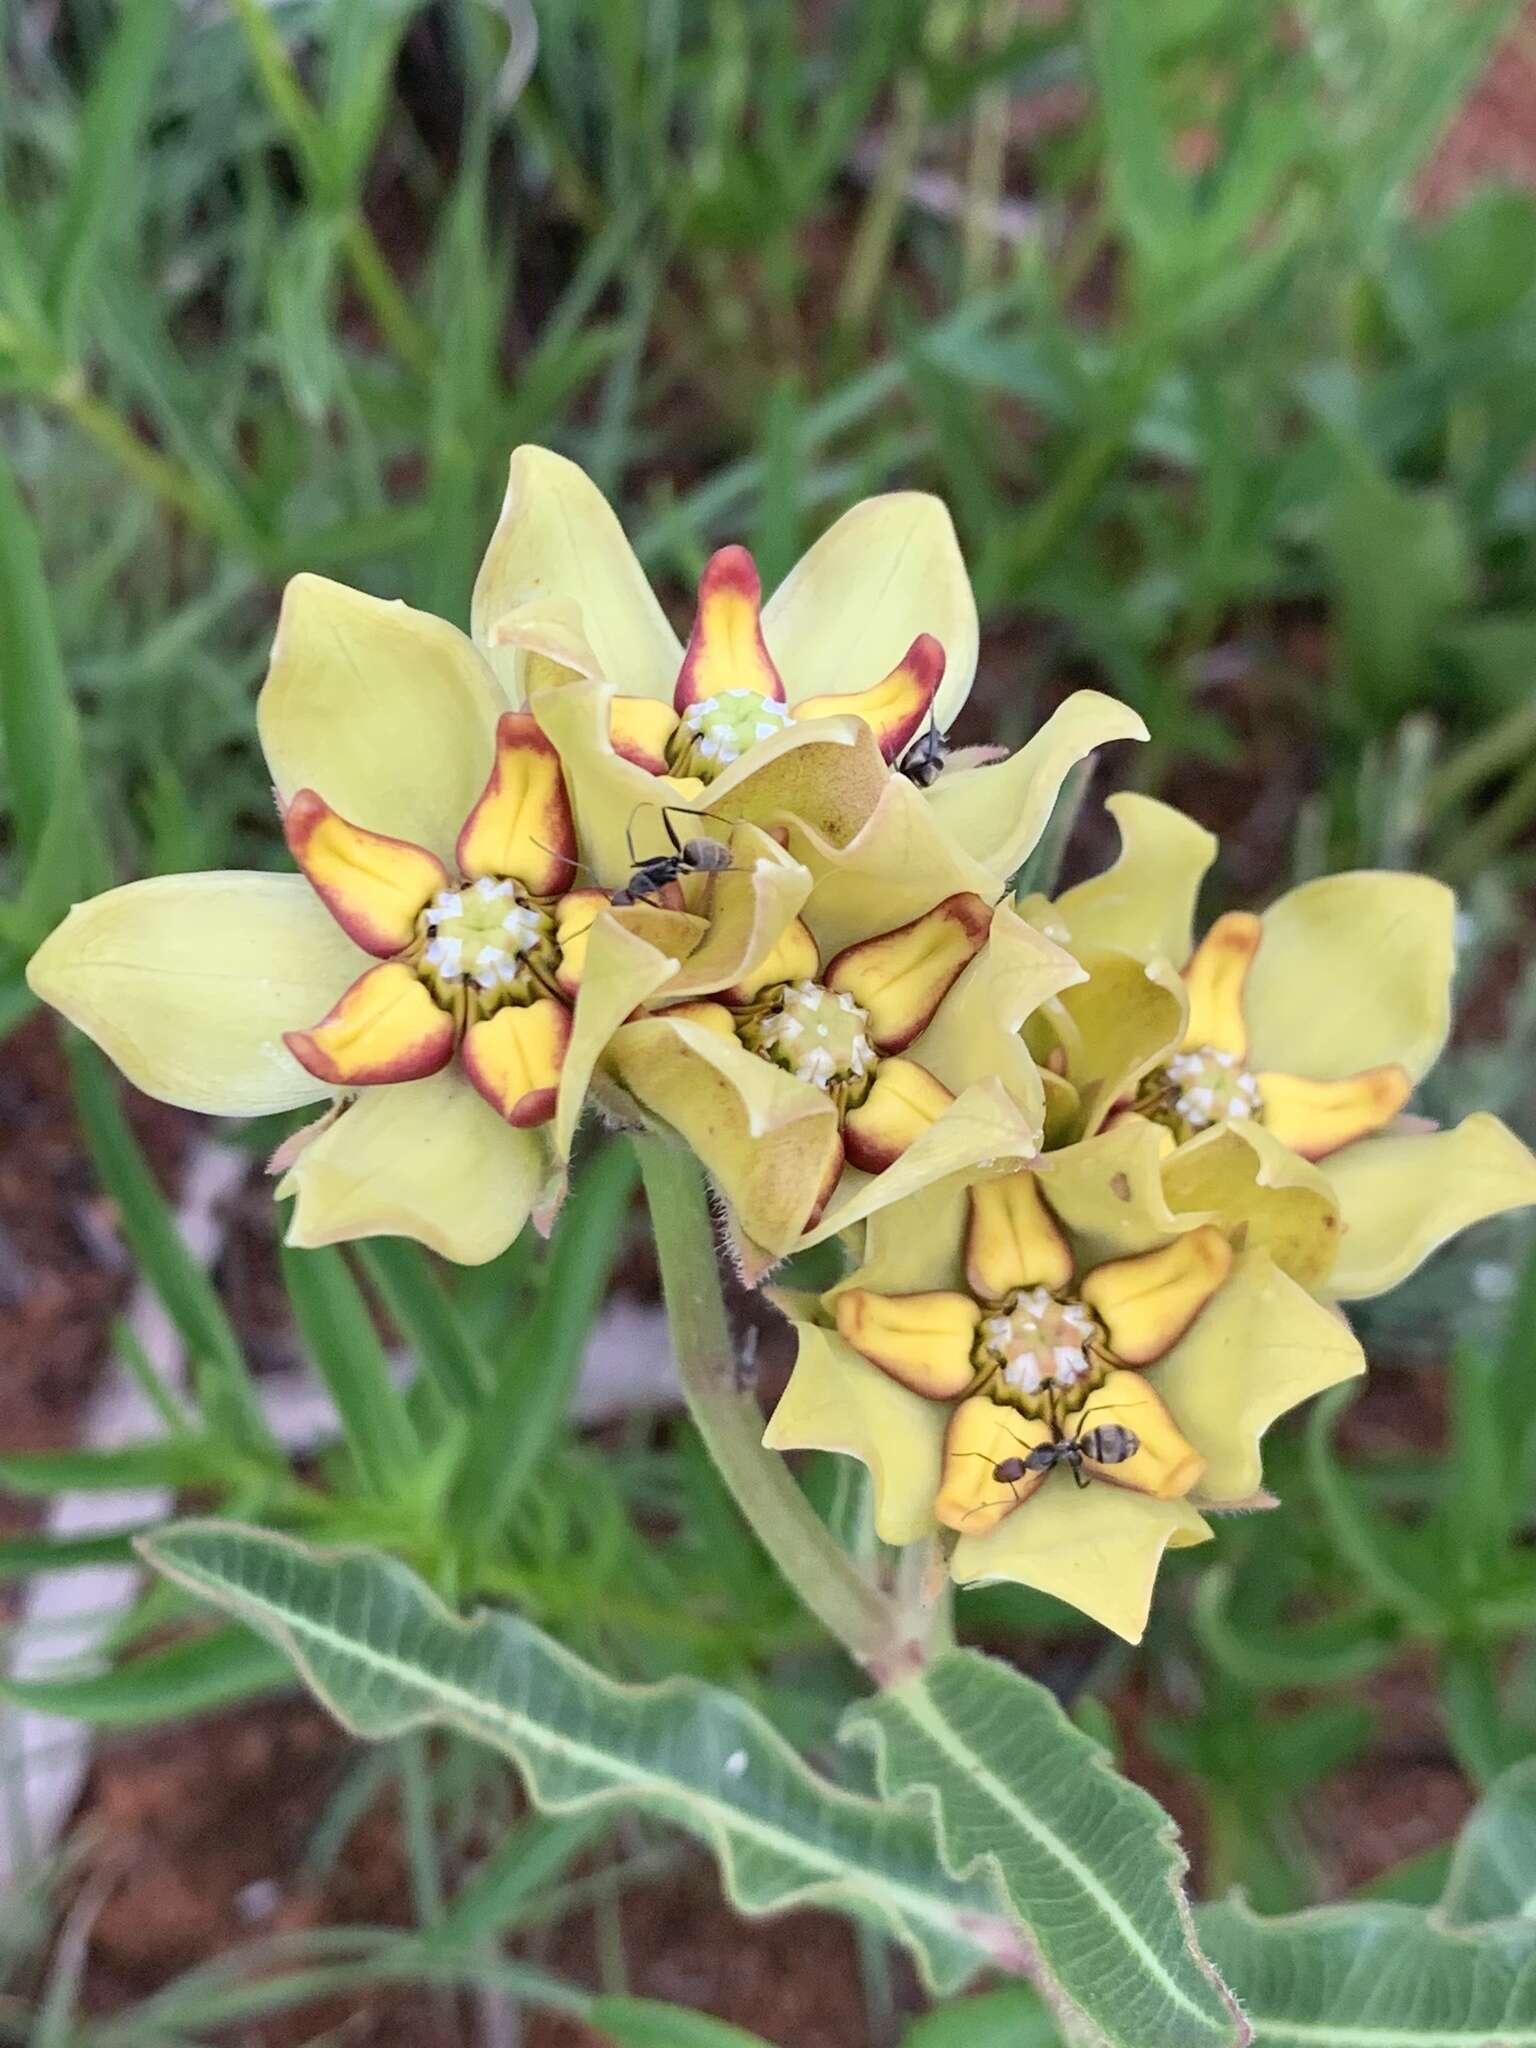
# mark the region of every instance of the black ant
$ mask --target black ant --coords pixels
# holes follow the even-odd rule
[[[680,840],[672,821],[672,814],[717,818],[729,824],[720,814],[677,806],[636,806],[659,810],[672,851],[641,859],[635,853],[633,838],[634,813],[625,832],[632,872],[627,883],[612,894],[611,901],[615,906],[631,905],[656,898],[662,890],[688,873],[719,873],[730,867],[731,849],[723,840],[705,836]]]
[[[1088,1487],[1089,1479],[1083,1468],[1085,1462],[1112,1466],[1133,1458],[1142,1446],[1137,1434],[1117,1423],[1101,1424],[1076,1436],[1063,1436],[1058,1419],[1051,1415],[1052,1439],[1021,1456],[1014,1454],[993,1464],[991,1476],[998,1483],[1012,1488],[1028,1475],[1047,1474],[1057,1466],[1067,1466],[1080,1489]],[[970,1513],[994,1504],[981,1501]],[[986,1456],[977,1451],[970,1456]]]
[[[930,787],[943,772],[949,751],[947,735],[930,718],[930,723],[911,745],[900,762],[898,772],[917,787],[923,789]]]

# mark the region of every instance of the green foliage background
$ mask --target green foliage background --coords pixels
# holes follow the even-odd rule
[[[1490,1106],[1534,1136],[1531,887],[1536,878],[1536,198],[1486,184],[1426,213],[1421,176],[1519,10],[1418,0],[1091,0],[1057,11],[988,0],[839,0],[803,9],[714,0],[442,0],[17,5],[6,13],[0,130],[0,1029],[26,1021],[25,955],[71,900],[113,877],[280,859],[250,713],[283,578],[313,568],[462,622],[511,444],[538,438],[577,456],[612,495],[660,587],[678,604],[714,544],[745,538],[770,584],[844,504],[897,482],[939,489],[954,507],[984,617],[982,676],[958,737],[1019,740],[1069,683],[1098,682],[1143,711],[1155,740],[1113,768],[1223,830],[1230,899],[1345,864],[1422,865],[1461,890],[1468,1030],[1427,1091],[1434,1114]],[[1137,1673],[1138,1753],[1197,1820],[1204,1896],[1240,1885],[1265,1914],[1313,1907],[1333,1885],[1307,1816],[1363,1760],[1393,1770],[1395,1684],[1428,1687],[1445,1751],[1489,1799],[1479,1834],[1380,1877],[1353,1917],[1306,1923],[1315,1963],[1289,2006],[1278,1932],[1221,1906],[1202,1923],[1209,1952],[1251,1995],[1260,2041],[1456,2043],[1533,2038],[1518,1991],[1535,1880],[1522,1761],[1535,1751],[1536,1259],[1515,1224],[1486,1227],[1360,1321],[1399,1424],[1342,1424],[1335,1401],[1276,1437],[1269,1477],[1286,1504],[1175,1567]],[[751,1541],[688,1433],[587,1445],[563,1421],[584,1338],[623,1242],[634,1167],[622,1148],[600,1156],[557,1239],[448,1284],[409,1246],[288,1259],[295,1322],[348,1430],[325,1471],[299,1480],[265,1440],[239,1331],[183,1252],[100,1062],[70,1050],[83,1139],[199,1369],[195,1413],[167,1403],[169,1438],[111,1454],[0,1454],[0,1483],[21,1494],[165,1479],[293,1533],[382,1545],[450,1598],[504,1602],[613,1678],[689,1673],[734,1691],[800,1749],[825,1750],[853,1687]],[[602,1834],[590,1814],[513,1821],[506,1771],[455,1736],[439,1751],[411,1728],[371,1754],[316,1840],[323,1858],[391,1773],[401,1785],[422,1927],[404,1943],[329,1955],[336,1982],[478,1982],[559,2006],[497,1943],[583,1895],[569,1865]],[[319,1957],[295,1953],[255,1998],[215,1968],[127,2020],[82,2017],[76,1950],[26,1898],[0,1944],[0,2031],[58,2046],[199,2039],[230,2014],[300,2002]],[[160,1584],[128,1621],[106,1674],[60,1673],[45,1704],[127,1727],[281,1686],[285,1660],[238,1625],[137,1647],[192,1606]],[[1128,1686],[1127,1655],[1045,1601],[997,1590],[967,1600],[961,1627],[1052,1678],[1081,1726],[1104,1740]],[[910,2048],[1055,2038],[1030,1994],[916,2020]],[[619,2042],[740,2043],[701,2019],[647,2016],[616,1975],[593,2022]],[[902,2027],[885,1939],[862,1927],[859,1944],[872,2040]],[[1445,1954],[1487,2007],[1451,1989],[1382,2006],[1397,1964]],[[441,1874],[486,1808],[507,1814],[506,1846],[450,1898]],[[859,1541],[859,1489],[829,1460],[805,1475],[816,1506]],[[383,1305],[424,1366],[409,1395],[393,1392],[369,1304]],[[639,1823],[610,1868],[640,1876],[680,1855],[675,1836]],[[80,1560],[36,1537],[0,1546],[8,1577]],[[1513,1841],[1525,1892],[1487,1903],[1489,1842]],[[1364,1989],[1319,2005],[1318,1983],[1365,1957]],[[128,1556],[128,1531],[91,1539],[91,1556]]]

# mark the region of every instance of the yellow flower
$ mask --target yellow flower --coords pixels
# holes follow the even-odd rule
[[[973,766],[957,760],[926,790],[891,768],[924,732],[945,730],[970,692],[978,655],[975,605],[948,512],[933,496],[896,492],[856,504],[810,550],[764,607],[752,558],[740,546],[721,549],[707,565],[686,650],[672,632],[609,505],[579,468],[549,451],[528,446],[512,454],[506,502],[475,587],[473,630],[515,702],[528,702],[563,755],[582,841],[619,858],[637,809],[660,798],[773,829],[818,880],[845,869],[859,892],[875,881],[909,894],[890,898],[896,923],[961,890],[993,897],[1036,843],[1067,769],[1098,743],[1146,735],[1134,712],[1097,692],[1078,692],[1012,759]],[[915,871],[934,883],[923,901],[911,887]]]
[[[1340,1211],[1340,1244],[1326,1287],[1337,1300],[1369,1297],[1396,1285],[1445,1239],[1470,1224],[1536,1200],[1536,1158],[1497,1118],[1478,1112],[1446,1132],[1399,1115],[1445,1042],[1450,1022],[1454,902],[1447,888],[1425,876],[1357,871],[1309,882],[1283,896],[1263,914],[1228,913],[1194,946],[1192,926],[1197,890],[1216,853],[1212,836],[1169,807],[1135,795],[1110,799],[1123,843],[1112,868],[1028,913],[1088,967],[1089,982],[1059,1000],[1094,1022],[1075,1044],[1054,1013],[1033,1027],[1033,1051],[1071,1092],[1060,1125],[1075,1135],[1129,1109],[1168,1130],[1178,1143],[1178,1202],[1193,1207],[1210,1204],[1237,1175],[1332,1191]],[[1110,1052],[1104,1022],[1129,960],[1146,963],[1139,1019]],[[1168,1009],[1169,963],[1182,968],[1182,1014]]]
[[[558,756],[528,713],[508,711],[496,679],[469,641],[445,623],[308,576],[289,585],[258,715],[297,876],[238,873],[162,877],[131,884],[76,907],[29,965],[31,986],[101,1044],[137,1085],[165,1100],[214,1114],[262,1114],[329,1100],[327,1116],[280,1150],[281,1194],[296,1197],[289,1242],[305,1246],[388,1232],[412,1235],[466,1264],[495,1256],[518,1232],[536,1203],[558,1200],[562,1165],[598,1062],[616,1026],[650,1000],[687,1002],[738,982],[802,906],[811,880],[776,844],[745,823],[729,833],[730,874],[695,875],[657,900],[610,906],[629,866],[601,867],[577,839]]]
[[[1262,1505],[1259,1439],[1272,1420],[1312,1394],[1363,1370],[1363,1357],[1343,1321],[1279,1269],[1268,1250],[1218,1216],[1175,1211],[1166,1197],[1159,1130],[1138,1118],[1000,1178],[960,1174],[870,1218],[863,1265],[816,1303],[784,1298],[797,1323],[798,1363],[766,1433],[776,1448],[820,1447],[858,1457],[871,1469],[878,1534],[896,1544],[954,1531],[951,1571],[960,1583],[1015,1579],[1065,1599],[1133,1641],[1140,1639],[1162,1551],[1210,1536],[1200,1509]]]

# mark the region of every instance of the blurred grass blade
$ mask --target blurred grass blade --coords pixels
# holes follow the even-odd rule
[[[450,1407],[468,1411],[488,1394],[493,1381],[492,1366],[473,1338],[443,1280],[436,1274],[424,1250],[407,1239],[379,1238],[364,1241],[355,1248],[358,1263],[420,1363]]]
[[[331,1395],[362,1485],[385,1500],[415,1496],[423,1478],[421,1446],[365,1301],[340,1252],[334,1249],[296,1250],[284,1247],[280,1255],[283,1278],[307,1354]]]
[[[212,1486],[229,1473],[230,1448],[212,1438],[178,1437],[131,1443],[104,1449],[0,1451],[0,1490],[28,1498],[47,1498],[66,1491],[113,1492],[142,1488],[179,1488]]]
[[[23,1577],[37,1571],[70,1570],[88,1565],[132,1562],[132,1541],[155,1525],[143,1523],[117,1530],[70,1537],[52,1537],[40,1533],[0,1539],[0,1582]]]
[[[235,1624],[143,1654],[104,1672],[72,1677],[19,1680],[0,1677],[0,1698],[29,1711],[67,1717],[98,1727],[140,1728],[291,1688],[292,1663],[261,1636]]]
[[[117,1204],[119,1227],[192,1358],[200,1406],[215,1429],[224,1429],[248,1449],[285,1462],[267,1424],[238,1339],[211,1280],[181,1239],[172,1208],[163,1196],[123,1112],[114,1077],[95,1047],[73,1030],[64,1039],[78,1114],[102,1186]]]
[[[850,1913],[906,1944],[935,1989],[957,1989],[984,1961],[1017,1959],[1020,1942],[989,1881],[956,1882],[939,1865],[928,1822],[886,1803],[850,1794],[812,1772],[755,1710],[731,1694],[687,1677],[641,1688],[617,1685],[515,1615],[483,1612],[466,1626],[399,1562],[361,1551],[321,1552],[265,1531],[208,1521],[183,1523],[145,1540],[142,1554],[173,1581],[245,1620],[286,1650],[318,1697],[355,1733],[375,1741],[433,1725],[451,1727],[515,1760],[534,1804],[557,1814],[636,1809],[688,1831],[716,1856],[733,1905],[757,1914],[812,1900]]]

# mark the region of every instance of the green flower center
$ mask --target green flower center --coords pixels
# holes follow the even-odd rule
[[[1153,1120],[1168,1126],[1181,1142],[1218,1123],[1261,1119],[1264,1106],[1258,1083],[1238,1055],[1205,1045],[1177,1052],[1145,1081],[1136,1106]]]
[[[778,985],[739,1027],[739,1036],[748,1049],[799,1078],[833,1095],[844,1110],[857,1107],[867,1095],[880,1059],[868,1034],[869,1015],[846,992],[833,992],[816,981],[804,980]]]
[[[1083,1383],[1103,1376],[1092,1350],[1105,1342],[1103,1327],[1089,1307],[1072,1298],[1059,1298],[1043,1287],[1016,1290],[982,1316],[976,1332],[972,1356],[978,1371],[991,1371],[997,1376],[990,1390],[996,1399],[1023,1404],[1049,1384],[1057,1393],[1069,1393]]]
[[[443,1008],[485,1015],[505,1002],[527,1003],[544,993],[559,963],[553,916],[530,900],[514,880],[485,878],[437,894],[421,914],[418,973]]]
[[[751,689],[734,689],[698,701],[686,709],[667,746],[667,760],[672,773],[712,780],[741,758],[756,742],[772,737],[792,723],[784,705]]]

